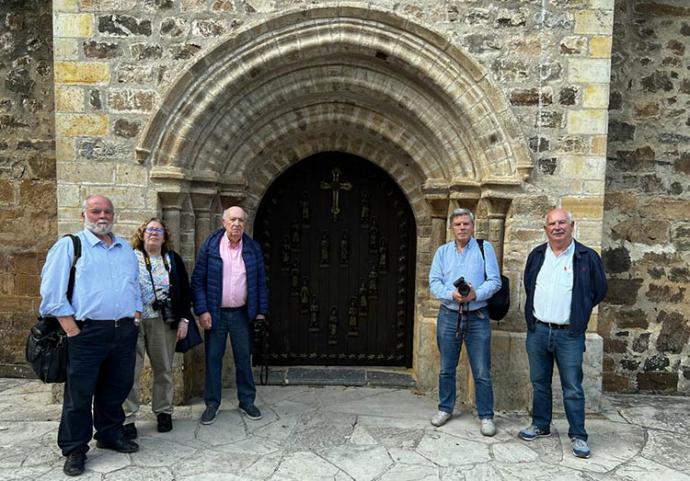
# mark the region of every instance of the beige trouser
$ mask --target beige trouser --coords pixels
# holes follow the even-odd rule
[[[144,353],[148,353],[153,373],[152,409],[155,414],[172,414],[173,408],[173,378],[172,371],[176,342],[176,330],[172,329],[159,317],[142,319],[139,329],[136,354],[136,361],[133,387],[123,405],[126,418],[125,424],[134,422],[140,406],[139,395],[139,378],[144,362]]]

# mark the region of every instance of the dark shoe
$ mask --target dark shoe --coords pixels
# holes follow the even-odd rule
[[[531,441],[539,437],[547,437],[551,436],[550,428],[542,429],[535,425],[530,425],[530,426],[520,431],[518,435],[519,438],[526,441]]]
[[[121,439],[113,441],[106,442],[99,440],[97,442],[97,447],[103,449],[107,449],[116,451],[122,453],[133,453],[139,451],[139,445],[135,442],[130,440]]]
[[[253,420],[260,420],[262,417],[260,410],[253,404],[246,405],[241,403],[239,406],[240,411],[248,417]]]
[[[138,434],[137,429],[134,423],[127,423],[129,424],[124,424],[122,430],[123,438],[126,440],[132,440],[137,438]]]
[[[84,472],[85,468],[86,454],[82,452],[74,452],[67,455],[63,468],[64,473],[69,476],[76,476],[80,475]]]
[[[201,424],[205,425],[209,425],[213,423],[216,419],[217,415],[218,406],[210,405],[206,407],[206,408],[201,417]]]
[[[172,419],[170,414],[165,413],[161,413],[157,415],[157,431],[162,433],[171,431],[173,427],[172,424]]]

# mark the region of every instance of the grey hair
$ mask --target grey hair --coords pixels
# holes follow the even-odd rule
[[[224,219],[224,220],[228,217],[230,209],[234,208],[238,208],[243,212],[245,223],[247,220],[247,216],[248,218],[247,212],[242,207],[238,205],[234,205],[229,207],[223,211],[222,219]]]
[[[88,202],[92,199],[96,197],[100,197],[106,199],[110,204],[114,213],[114,206],[112,202],[109,198],[104,196],[100,194],[90,194],[83,200],[82,205],[82,213],[85,213],[87,209]]]
[[[469,216],[470,220],[473,225],[475,220],[474,215],[469,209],[463,208],[458,208],[453,210],[449,216],[448,221],[449,226],[452,225],[454,218],[461,216]]]
[[[572,213],[570,211],[560,208],[556,207],[556,208],[549,209],[545,215],[544,220],[544,224],[547,225],[548,223],[548,218],[549,214],[555,210],[562,210],[565,212],[567,219],[568,223],[571,224],[575,221],[574,220]]]

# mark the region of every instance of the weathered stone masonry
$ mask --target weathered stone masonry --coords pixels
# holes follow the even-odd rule
[[[24,342],[27,330],[38,307],[39,274],[46,251],[57,235],[54,130],[53,77],[51,18],[51,3],[38,0],[0,2],[0,375],[28,375],[24,360]]]
[[[690,102],[690,6],[685,2],[621,2],[616,3],[614,35],[604,236],[604,258],[611,281],[611,292],[601,312],[600,331],[605,338],[604,385],[607,390],[628,392],[690,392],[690,311],[687,292],[690,279],[690,114]]]
[[[682,371],[687,362],[687,318],[684,301],[687,266],[683,213],[687,205],[687,93],[687,7],[677,0],[617,2],[612,84],[609,90],[614,0],[579,0],[329,3],[205,0],[57,0],[53,2],[54,95],[57,183],[58,229],[62,234],[79,228],[79,201],[87,192],[100,191],[112,196],[118,208],[118,232],[127,235],[140,220],[158,210],[174,225],[181,254],[190,262],[205,233],[217,223],[219,208],[238,201],[253,211],[273,177],[308,154],[333,149],[356,153],[376,163],[396,177],[418,215],[418,250],[415,372],[422,386],[434,386],[434,302],[429,299],[425,276],[434,247],[445,238],[443,219],[448,209],[462,204],[479,209],[479,232],[502,245],[503,266],[514,287],[513,309],[494,337],[496,384],[505,386],[520,406],[528,401],[522,331],[520,276],[528,250],[543,240],[542,215],[548,206],[560,204],[576,213],[578,238],[603,251],[613,288],[600,320],[591,322],[590,343],[601,333],[605,341],[604,387],[616,390],[688,390]],[[31,251],[33,286],[21,289],[21,271],[3,258],[3,293],[15,300],[2,307],[8,320],[21,319],[11,336],[15,345],[0,361],[19,364],[27,311],[37,307],[37,276],[44,252],[56,236],[48,214],[38,254]],[[12,191],[11,202],[2,200],[3,222],[13,222],[4,250],[24,250],[17,206],[25,206],[15,182],[6,182],[0,192]],[[36,83],[31,91],[8,93],[47,105],[53,90],[39,93],[35,72],[29,70]],[[32,134],[52,141],[50,119]],[[595,388],[600,379],[595,346],[590,352]],[[10,1],[25,17],[42,10],[32,4],[29,13]],[[23,74],[14,73],[14,89],[21,89]],[[51,152],[40,165],[52,172]],[[6,50],[8,65],[22,55]],[[52,194],[39,199],[49,211]],[[646,218],[636,214],[643,206],[650,211]]]

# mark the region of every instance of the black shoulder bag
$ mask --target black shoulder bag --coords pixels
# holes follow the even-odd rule
[[[488,299],[487,304],[490,319],[498,321],[504,318],[508,311],[510,306],[510,292],[509,279],[505,276],[501,274],[501,288]],[[484,267],[485,279],[487,278],[486,273],[486,261],[484,252],[483,239],[477,239],[484,262]]]
[[[68,347],[67,336],[56,317],[50,316],[43,317],[39,316],[38,321],[31,329],[26,341],[25,356],[37,376],[45,383],[58,383],[66,381],[68,356]],[[79,237],[69,234],[74,247],[67,291],[67,299],[71,302],[74,287],[76,264],[81,254],[81,243]]]

